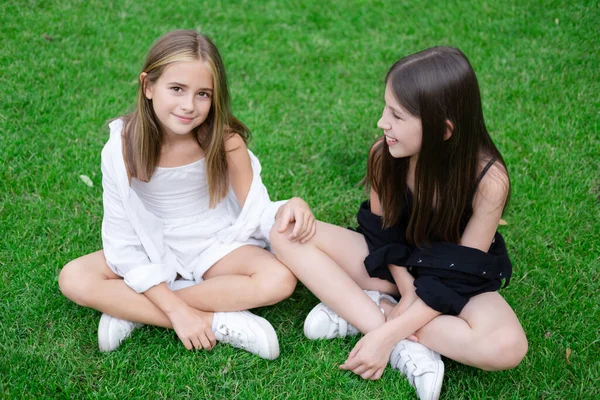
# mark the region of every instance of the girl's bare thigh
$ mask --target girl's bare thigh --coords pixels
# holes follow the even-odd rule
[[[370,277],[367,272],[364,265],[364,260],[370,252],[365,239],[363,235],[354,231],[324,222],[320,221],[316,221],[317,226],[315,236],[307,243],[299,246],[311,245],[315,247],[325,254],[346,272],[361,288],[366,289],[378,290],[389,293],[397,293],[397,289],[396,285],[384,280]],[[271,231],[271,238],[273,242],[273,234],[278,236],[275,241],[280,247],[281,253],[285,252],[287,236],[292,231],[293,225],[286,232],[282,234]]]
[[[103,249],[95,252],[82,256],[68,263],[61,272],[61,275],[65,274],[78,274],[81,278],[94,279],[123,279],[114,273],[107,264]]]
[[[238,248],[225,256],[207,270],[203,277],[205,279],[210,279],[217,276],[232,275],[238,275],[251,276],[259,272],[265,272],[267,269],[271,271],[281,270],[285,272],[287,269],[272,253],[265,249],[254,245],[247,245]]]

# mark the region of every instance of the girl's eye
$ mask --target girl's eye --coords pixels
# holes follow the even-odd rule
[[[178,93],[182,92],[182,88],[177,86],[173,86],[172,88],[171,86],[171,90],[177,93]]]
[[[200,92],[197,94],[201,97],[207,98],[210,97],[210,94],[206,92]]]
[[[392,113],[393,117],[396,119],[402,120],[402,118],[398,115],[396,113]]]

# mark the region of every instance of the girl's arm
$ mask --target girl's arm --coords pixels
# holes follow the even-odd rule
[[[227,153],[227,158],[230,182],[240,207],[243,208],[248,198],[253,180],[253,172],[251,159],[245,142],[238,134],[234,134],[225,140],[225,149]],[[316,229],[315,219],[307,204],[302,199],[296,198],[292,198],[278,209],[274,218],[279,221],[278,231],[282,232],[286,230],[289,223],[294,222],[294,228],[289,238],[290,240],[305,242],[311,238],[314,234]]]
[[[227,156],[227,160],[229,175],[229,180],[241,209],[245,203],[252,183],[253,175],[252,167],[250,158],[246,144],[240,135],[234,134],[225,139],[225,149]]]
[[[401,296],[400,302],[396,305],[392,311],[388,316],[388,318],[392,319],[396,317],[406,310],[417,298],[416,294],[416,290],[413,283],[414,279],[405,267],[390,264],[388,267],[395,281]],[[381,206],[377,192],[371,187],[370,192],[370,204],[371,212],[376,215],[381,216],[382,214]]]
[[[487,253],[490,247],[498,226],[508,194],[509,188],[509,182],[506,171],[502,165],[498,163],[494,163],[484,176],[479,185],[473,201],[473,213],[465,229],[461,238],[461,245],[478,249]]]
[[[151,287],[165,281],[174,280],[177,273],[174,267],[167,265],[162,261],[160,253],[163,249],[150,248],[146,250],[129,217],[127,206],[122,199],[127,195],[122,192],[130,190],[122,159],[115,160],[114,157],[121,157],[120,141],[115,145],[120,149],[112,148],[112,138],[103,150],[102,155],[103,216],[102,225],[102,238],[104,254],[108,265],[116,274],[122,277],[127,285],[138,293],[142,293]],[[140,217],[138,223],[142,224],[144,219]],[[155,252],[149,255],[149,251]]]

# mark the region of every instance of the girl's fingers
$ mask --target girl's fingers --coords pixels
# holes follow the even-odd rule
[[[349,360],[354,358],[360,349],[361,345],[360,340],[354,347],[349,354],[348,359]]]
[[[357,373],[357,375],[359,375],[364,379],[370,379],[374,376],[377,371],[376,369],[368,369],[362,373]]]
[[[198,337],[198,339],[201,345],[201,347],[205,349],[205,350],[209,350],[213,347],[212,346],[210,342],[204,333],[201,333]]]
[[[340,364],[340,369],[347,370],[353,370],[358,364],[356,361],[356,360],[348,358],[341,366]]]
[[[283,233],[287,228],[290,222],[289,209],[285,205],[282,207],[285,207],[280,218],[281,221],[279,225],[278,230],[279,233]]]
[[[376,380],[380,379],[385,369],[385,366],[376,371],[370,379],[372,380]]]
[[[299,215],[294,215],[295,217],[295,225],[292,233],[289,238],[291,240],[296,240],[298,235],[298,231],[300,231],[302,227],[303,220],[303,216],[301,214]]]
[[[305,222],[303,225],[303,237],[305,237],[310,231],[310,229],[312,221],[312,215],[307,211],[305,214]]]
[[[310,220],[310,216],[308,215],[304,215],[303,218],[303,223],[301,229],[298,234],[297,236],[297,240],[301,242],[303,241],[305,237],[309,234]]]
[[[191,342],[193,349],[197,349],[196,350],[203,348],[202,344],[199,339],[198,337],[192,337],[188,340]]]
[[[216,338],[213,331],[210,328],[210,327],[206,329],[206,336],[210,342],[211,348],[215,346],[216,344]]]
[[[180,337],[180,339],[187,350],[191,350],[193,349],[193,345],[191,341],[188,339],[181,339]]]
[[[316,225],[317,224],[313,223],[310,233],[307,236],[302,242],[303,243],[305,243],[309,241],[316,233]]]
[[[362,364],[361,364],[356,367],[357,368],[352,369],[352,372],[356,374],[357,375],[361,376],[366,373],[368,373],[370,369],[366,366]]]
[[[361,365],[361,364],[360,360],[356,357],[350,355],[346,361],[339,367],[342,369],[349,370],[353,370],[359,366]]]

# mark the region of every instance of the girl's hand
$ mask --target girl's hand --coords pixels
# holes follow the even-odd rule
[[[301,243],[305,243],[313,237],[316,232],[316,227],[315,218],[307,203],[301,199],[296,197],[291,199],[278,210],[276,219],[278,224],[278,232],[282,233],[286,231],[290,223],[295,222],[295,224],[292,232],[288,237],[289,240],[293,242],[300,241]]]
[[[418,298],[414,289],[412,291],[401,296],[399,303],[394,306],[394,307],[386,317],[386,321],[392,320],[400,315],[410,307]]]
[[[346,370],[350,370],[364,379],[378,380],[381,377],[389,359],[394,343],[388,343],[381,328],[367,334],[358,342],[350,353],[344,364],[340,365],[340,369]]]
[[[216,339],[209,323],[211,313],[207,313],[193,308],[187,305],[179,308],[174,312],[167,314],[178,337],[188,350],[196,349],[197,350],[202,349],[209,350],[213,348],[216,343]]]

